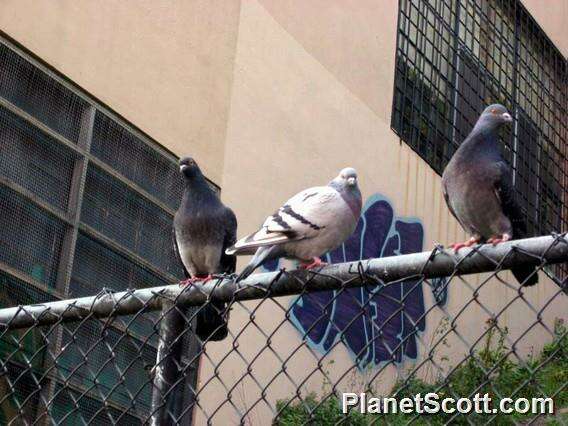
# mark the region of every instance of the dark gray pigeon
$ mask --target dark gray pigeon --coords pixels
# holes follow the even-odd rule
[[[511,179],[511,171],[500,153],[498,131],[503,124],[512,122],[512,118],[504,106],[496,103],[487,107],[480,116],[472,131],[460,146],[445,169],[442,178],[443,194],[449,209],[465,231],[471,235],[470,240],[451,246],[457,251],[462,247],[484,242],[496,244],[513,239],[518,239],[527,237],[526,225],[520,209],[515,200],[515,193]],[[538,276],[533,266],[520,266],[512,269],[512,273],[522,286],[530,286],[538,283]]]
[[[193,159],[186,157],[179,160],[180,170],[184,178],[185,188],[179,208],[175,214],[173,223],[174,247],[182,266],[187,279],[180,284],[185,285],[212,280],[213,274],[234,273],[236,265],[236,258],[225,253],[226,248],[234,244],[236,237],[237,221],[233,211],[224,205],[204,177],[199,167]],[[215,341],[224,339],[228,333],[227,321],[228,317],[227,306],[223,303],[216,302],[207,304],[201,308],[197,315],[196,332],[201,339]]]
[[[246,278],[257,268],[269,260],[283,257],[297,259],[303,262],[302,268],[308,269],[324,265],[319,256],[339,246],[354,230],[359,219],[362,203],[361,194],[358,187],[356,170],[352,168],[346,168],[326,186],[309,188],[295,195],[265,221],[260,230],[238,241],[234,246],[229,248],[225,253],[240,255],[255,253],[252,260],[239,276],[239,280]]]

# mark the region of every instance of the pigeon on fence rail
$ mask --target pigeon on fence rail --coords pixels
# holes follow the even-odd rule
[[[326,186],[309,188],[297,194],[289,200],[264,222],[260,230],[240,240],[226,251],[227,254],[245,255],[255,253],[252,259],[239,276],[238,280],[244,279],[265,262],[282,257],[298,259],[302,262],[301,268],[309,269],[326,264],[320,260],[319,256],[339,246],[354,231],[360,216],[362,204],[361,194],[358,187],[356,170],[352,168],[345,168]]]
[[[179,163],[185,186],[183,196],[179,207],[174,217],[173,228],[173,238],[174,248],[185,274],[187,280],[180,282],[181,285],[194,284],[200,282],[206,282],[212,279],[214,274],[235,272],[236,264],[236,257],[225,253],[226,249],[235,243],[236,237],[237,221],[233,211],[222,203],[203,175],[199,167],[193,159],[187,157],[180,159]],[[196,318],[196,333],[203,340],[208,339],[212,341],[224,340],[228,333],[227,323],[228,319],[227,306],[221,302],[209,302],[198,311]]]
[[[527,237],[526,225],[521,211],[515,199],[515,192],[511,179],[511,171],[502,156],[499,147],[498,131],[503,124],[512,122],[512,118],[504,106],[496,103],[487,107],[482,113],[471,132],[457,150],[445,169],[442,178],[443,195],[450,211],[465,231],[472,236],[468,241],[452,245],[455,251],[467,246],[483,242],[495,244],[509,240]],[[530,286],[538,283],[538,276],[533,265],[521,265],[512,269],[513,274],[521,285]]]

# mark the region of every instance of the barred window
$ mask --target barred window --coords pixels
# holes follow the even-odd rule
[[[564,189],[568,184],[567,89],[567,65],[566,60],[518,0],[400,0],[399,9],[394,94],[391,126],[397,134],[440,174],[456,149],[471,130],[478,116],[486,105],[497,102],[504,104],[514,116],[514,125],[502,132],[501,139],[505,158],[512,167],[514,183],[531,234],[566,231],[568,219],[568,195]]]
[[[96,294],[106,285],[109,291],[144,286],[168,285],[182,276],[173,254],[171,227],[174,212],[181,198],[183,187],[174,156],[43,64],[9,41],[0,38],[0,278],[3,288],[0,303],[3,307]],[[68,385],[75,391],[57,392],[64,387],[68,373],[84,359],[83,354],[71,352],[55,361],[41,355],[47,351],[57,353],[71,338],[60,331],[50,347],[40,347],[34,334],[25,337],[25,347],[21,356],[11,356],[6,368],[18,392],[26,393],[33,378],[21,373],[30,359],[36,372],[46,372],[44,391],[28,398],[25,406],[26,418],[32,423],[47,413],[37,412],[38,401],[54,399],[52,417],[78,423],[96,413],[95,422],[113,419],[126,408],[132,416],[124,416],[120,419],[136,425],[149,409],[149,389],[139,385],[143,370],[155,360],[156,338],[148,339],[155,325],[155,313],[117,319],[111,326],[117,330],[112,335],[120,336],[127,323],[131,329],[122,351],[96,346],[94,336],[82,334],[80,347],[90,354],[80,379]],[[136,365],[138,373],[125,377],[121,385],[113,388],[116,372],[103,366],[110,356],[122,365]],[[8,341],[0,340],[0,353],[11,353],[14,349]],[[138,406],[129,408],[129,397],[138,394]],[[69,415],[69,404],[78,408]],[[0,389],[4,386],[5,377],[0,377]],[[10,408],[3,406],[0,410],[0,424],[3,410]]]

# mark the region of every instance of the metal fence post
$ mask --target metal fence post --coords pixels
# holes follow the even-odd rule
[[[151,426],[176,425],[181,406],[177,401],[176,393],[182,392],[181,388],[176,390],[172,389],[179,379],[181,360],[181,350],[183,338],[177,338],[182,335],[185,327],[189,326],[179,308],[172,302],[164,300],[162,304],[158,349],[154,371],[151,408],[152,407]]]

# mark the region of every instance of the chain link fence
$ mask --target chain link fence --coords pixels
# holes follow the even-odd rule
[[[440,247],[428,252],[330,265],[319,271],[281,271],[257,274],[237,284],[232,277],[220,277],[203,285],[183,287],[172,285],[119,292],[104,290],[95,296],[0,309],[0,408],[2,424],[251,424],[295,425],[300,424],[455,424],[554,422],[568,425],[568,338],[565,323],[568,310],[567,281],[555,277],[553,266],[568,261],[568,238],[564,235],[553,235],[453,252]],[[344,414],[340,405],[344,391],[401,398],[427,392],[458,398],[488,393],[495,402],[503,398],[554,398],[554,414],[391,414],[360,414],[356,407]],[[200,341],[193,331],[196,312],[211,301],[224,302],[229,320],[230,335],[221,342]],[[522,263],[535,264],[541,280],[537,287],[520,287],[507,269]]]

